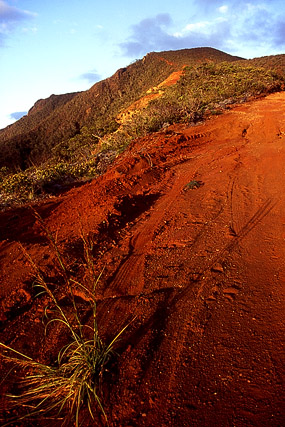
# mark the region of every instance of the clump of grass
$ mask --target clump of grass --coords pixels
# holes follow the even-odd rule
[[[70,278],[69,272],[55,239],[49,230],[45,229],[47,236],[54,251],[70,298],[72,302],[72,312],[68,313],[63,307],[57,297],[56,292],[51,289],[39,268],[23,246],[22,250],[34,271],[36,280],[35,285],[39,290],[39,294],[45,293],[49,298],[55,315],[46,322],[45,329],[62,325],[66,328],[70,336],[70,341],[59,350],[56,361],[54,365],[46,365],[35,360],[19,351],[0,342],[0,346],[3,350],[2,355],[6,361],[13,362],[19,367],[23,369],[26,373],[21,382],[22,393],[18,396],[13,395],[9,396],[17,407],[25,407],[29,409],[29,414],[20,417],[12,422],[31,417],[51,415],[57,414],[58,418],[62,413],[69,420],[74,418],[76,427],[80,425],[80,411],[83,406],[87,406],[90,416],[94,420],[94,405],[102,414],[108,426],[108,419],[101,400],[100,391],[107,363],[114,354],[114,346],[128,325],[121,329],[108,344],[104,343],[100,336],[97,321],[97,306],[95,296],[96,287],[101,276],[95,278],[95,268],[90,245],[87,238],[83,237],[84,250],[89,279],[92,283],[91,289],[75,280]],[[74,295],[74,287],[79,287],[88,297],[92,315],[92,324],[85,324],[81,320]],[[45,314],[49,313],[51,307],[46,307]],[[39,221],[43,224],[42,219],[36,214]],[[3,425],[11,425],[11,422]]]
[[[197,189],[205,184],[201,181],[193,180],[191,181],[185,185],[183,190],[185,191],[190,190]]]

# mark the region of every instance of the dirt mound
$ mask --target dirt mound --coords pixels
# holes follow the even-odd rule
[[[174,126],[133,143],[103,176],[54,200],[36,207],[47,227],[57,237],[58,245],[72,264],[82,256],[81,234],[90,235],[95,242],[94,253],[98,275],[105,266],[98,290],[99,325],[106,337],[137,315],[120,343],[117,362],[105,385],[105,409],[111,426],[201,426],[274,427],[283,425],[284,332],[285,230],[285,199],[283,194],[285,154],[285,93],[278,93],[236,108],[195,127]],[[56,338],[44,337],[41,321],[44,302],[34,299],[31,284],[31,269],[18,242],[25,247],[39,266],[52,274],[54,257],[41,227],[30,208],[22,208],[0,214],[1,302],[1,341],[40,359],[56,353]],[[46,425],[39,422],[27,421],[27,425]]]

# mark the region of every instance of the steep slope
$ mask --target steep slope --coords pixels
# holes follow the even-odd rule
[[[41,101],[24,117],[14,124],[0,132],[0,167],[5,166],[16,169],[19,167],[24,169],[32,163],[37,164],[50,157],[51,148],[63,140],[68,139],[79,133],[83,126],[92,127],[95,134],[101,135],[116,129],[117,125],[116,120],[118,113],[143,95],[150,88],[158,85],[169,76],[172,72],[182,68],[183,66],[207,60],[219,62],[224,61],[233,61],[241,59],[211,48],[198,48],[169,52],[151,53],[135,63],[117,71],[113,76],[103,81],[96,83],[90,90],[76,94],[61,95],[57,97],[53,96],[45,101]],[[44,103],[46,107],[41,110],[39,106]]]
[[[81,238],[82,234],[92,239],[96,273],[103,272],[96,293],[100,332],[107,339],[136,316],[119,343],[117,360],[103,375],[103,403],[111,427],[193,426],[280,427],[284,421],[283,390],[284,372],[284,284],[285,274],[284,221],[285,201],[283,189],[285,153],[285,93],[276,93],[256,101],[233,108],[224,114],[193,127],[175,126],[136,141],[119,157],[108,171],[96,180],[53,201],[36,206],[47,228],[54,234],[74,277],[82,280],[83,247]],[[73,311],[61,285],[62,279],[55,268],[56,254],[50,248],[42,228],[28,207],[0,213],[1,301],[1,341],[46,363],[55,360],[65,334],[60,329],[53,329],[45,335],[41,321],[47,301],[45,296],[34,298],[32,269],[17,242],[24,246],[52,287],[57,289],[67,310]],[[1,386],[7,392],[18,382],[18,373],[11,372]],[[104,420],[90,420],[87,409],[81,413],[83,426],[104,425]],[[77,294],[81,310],[88,321],[88,294]],[[22,421],[23,426],[48,426],[51,420]],[[2,420],[8,421],[12,412],[4,412]],[[7,373],[11,366],[3,365],[2,372]],[[61,426],[63,421],[52,421],[55,426]],[[3,397],[2,407],[8,404]]]

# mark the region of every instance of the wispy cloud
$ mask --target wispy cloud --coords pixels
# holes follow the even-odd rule
[[[36,26],[33,26],[29,27],[24,27],[20,30],[24,33],[36,34],[38,32],[38,28]]]
[[[23,112],[15,112],[10,114],[10,119],[17,120],[18,120],[27,114],[27,112],[25,111]]]
[[[101,80],[102,78],[102,76],[95,70],[93,70],[93,71],[85,73],[81,75],[80,76],[81,79],[85,79],[86,80],[90,83],[92,84],[97,82]]]
[[[215,4],[214,13],[209,15],[205,14],[203,19],[195,21],[194,19],[182,28],[174,31],[175,24],[169,14],[161,14],[151,18],[145,19],[130,28],[130,35],[128,39],[119,45],[123,54],[129,57],[137,57],[151,51],[190,48],[204,46],[209,46],[224,50],[232,54],[245,55],[241,52],[252,52],[251,56],[262,55],[262,50],[267,51],[280,49],[280,54],[285,46],[285,16],[270,8],[253,0],[249,2],[245,0],[231,1],[221,5],[220,1],[210,1],[203,0],[202,2],[206,7]]]
[[[217,8],[225,7],[225,6],[229,8],[235,8],[240,6],[244,7],[244,5],[251,4],[251,5],[264,3],[260,0],[225,0],[224,3],[220,0],[195,0],[196,4],[200,7],[206,8],[206,10],[211,11],[212,11]]]
[[[10,6],[6,1],[0,0],[0,46],[4,44],[5,38],[22,22],[28,19],[34,18],[37,14],[26,10],[23,10],[13,6]]]
[[[227,13],[229,9],[228,5],[222,5],[224,6],[220,6],[218,9],[219,12],[223,14]]]

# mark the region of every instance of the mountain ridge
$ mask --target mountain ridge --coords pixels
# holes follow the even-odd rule
[[[189,65],[194,62],[207,60],[214,61],[234,61],[242,59],[211,48],[195,48],[176,51],[152,52],[136,62],[118,70],[110,77],[94,84],[89,90],[82,92],[76,92],[71,94],[53,95],[44,100],[38,100],[30,110],[28,114],[15,123],[0,131],[0,148],[5,151],[5,147],[13,145],[17,146],[22,145],[26,148],[22,149],[21,157],[26,157],[33,139],[40,142],[44,136],[52,147],[63,138],[71,138],[78,132],[81,127],[91,125],[94,118],[106,114],[107,109],[111,107],[114,111],[113,116],[113,128],[115,128],[115,116],[119,111],[137,98],[150,87],[158,85],[174,71],[185,65]],[[6,162],[0,159],[0,167],[14,161],[15,149],[12,156],[6,153]],[[111,128],[106,129],[103,122],[100,130],[102,135]],[[128,90],[128,86],[135,86],[135,91]],[[150,66],[154,62],[155,70]],[[98,107],[98,98],[102,99]],[[37,161],[37,156],[34,157],[33,162]],[[22,165],[25,169],[25,160]],[[143,73],[147,75],[140,78]],[[39,108],[42,103],[43,108]]]
[[[213,114],[220,114],[236,102],[244,102],[252,97],[260,96],[285,89],[285,54],[246,60],[212,48],[195,48],[175,51],[151,52],[127,66],[119,69],[110,77],[95,84],[86,91],[60,95],[52,95],[48,98],[37,101],[27,115],[15,123],[0,131],[0,206],[5,207],[16,201],[20,203],[48,195],[65,187],[91,179],[103,173],[109,165],[134,139],[159,130],[174,123],[194,124]]]

